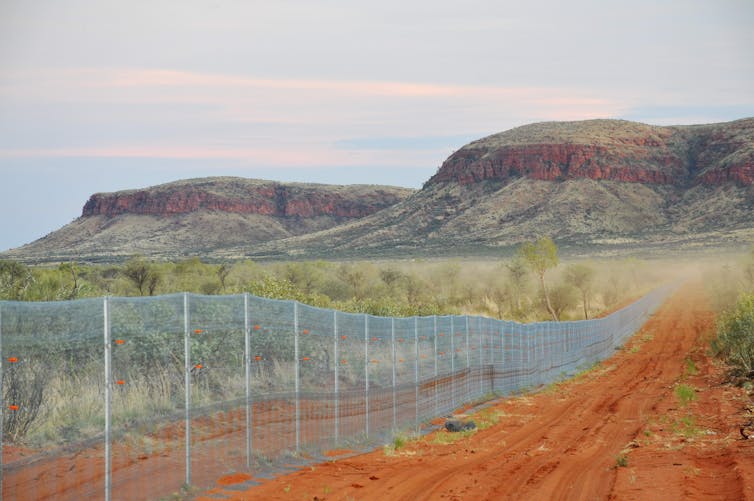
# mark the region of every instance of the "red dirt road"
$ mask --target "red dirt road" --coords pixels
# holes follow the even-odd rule
[[[219,486],[211,495],[223,494],[232,500],[271,499],[322,500],[402,499],[411,500],[593,499],[754,499],[754,440],[742,440],[738,426],[751,417],[751,397],[742,390],[722,385],[723,369],[708,358],[705,347],[714,322],[702,287],[690,284],[676,293],[617,355],[574,380],[547,388],[535,395],[499,400],[484,413],[499,416],[497,424],[465,437],[441,431],[411,442],[391,454],[381,451],[325,463],[271,480],[258,480],[263,483],[241,494]],[[687,403],[680,402],[675,390],[679,383],[694,388],[696,399]]]

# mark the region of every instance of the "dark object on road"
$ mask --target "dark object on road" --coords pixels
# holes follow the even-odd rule
[[[450,432],[458,432],[476,429],[476,424],[472,421],[465,421],[454,419],[450,419],[445,422],[445,429]]]

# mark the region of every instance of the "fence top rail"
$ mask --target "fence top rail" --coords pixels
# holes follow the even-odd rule
[[[540,324],[563,323],[578,323],[605,320],[615,317],[656,295],[663,295],[673,289],[677,284],[667,284],[654,289],[627,305],[603,317],[586,320],[574,320],[563,322],[544,321],[524,323],[513,320],[499,319],[478,315],[457,315],[453,314],[403,317],[386,317],[363,313],[350,312],[308,305],[295,300],[286,300],[266,298],[253,295],[247,293],[222,295],[208,295],[184,292],[152,296],[104,296],[69,300],[47,301],[16,301],[0,300],[0,311],[10,308],[15,310],[42,311],[46,309],[55,309],[74,306],[79,307],[89,304],[100,303],[106,299],[113,303],[154,303],[162,301],[175,301],[186,296],[190,299],[226,301],[234,299],[241,301],[246,297],[255,302],[264,302],[282,304],[292,304],[297,303],[311,309],[322,311],[334,312],[349,316],[359,316],[374,319],[388,319],[393,318],[402,320],[425,319],[446,320],[463,318],[491,320],[509,325],[522,326],[532,326]],[[249,303],[249,308],[253,309],[253,305]]]

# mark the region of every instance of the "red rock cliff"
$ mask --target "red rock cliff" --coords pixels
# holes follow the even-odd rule
[[[274,183],[248,185],[239,190],[238,183],[227,193],[216,185],[205,181],[199,187],[186,183],[173,183],[143,190],[118,192],[92,195],[83,208],[82,216],[102,215],[111,217],[122,214],[166,215],[187,213],[203,209],[224,212],[284,217],[294,217],[311,218],[321,216],[328,216],[340,218],[361,218],[397,203],[409,194],[410,190],[375,187],[355,187],[352,191],[345,187],[329,187],[318,185],[289,185]]]
[[[735,122],[705,126],[677,127],[656,127],[622,121],[600,120],[583,122],[534,124],[495,135],[470,143],[449,157],[427,184],[450,182],[468,184],[489,180],[504,181],[518,177],[549,181],[582,178],[638,183],[678,185],[736,183],[740,185],[751,185],[754,181],[754,119],[743,119]]]

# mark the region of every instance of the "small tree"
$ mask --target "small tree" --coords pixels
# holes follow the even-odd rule
[[[8,260],[0,260],[0,299],[19,300],[23,297],[25,292],[34,281],[31,271],[27,267],[20,263]]]
[[[232,266],[226,263],[223,263],[218,266],[216,273],[221,285],[221,288],[224,294],[226,291],[226,284],[227,278],[231,271]]]
[[[129,279],[138,290],[142,297],[147,291],[150,296],[154,295],[156,288],[160,281],[160,274],[152,264],[148,262],[141,256],[135,256],[127,261],[124,266],[122,273],[125,277]]]
[[[569,309],[575,305],[575,292],[573,286],[568,283],[558,283],[549,290],[551,305],[556,316],[556,320],[559,320],[565,311]]]
[[[525,242],[519,249],[519,255],[538,276],[548,312],[556,322],[558,319],[557,315],[551,304],[550,298],[545,279],[545,274],[549,269],[557,267],[559,262],[557,252],[557,247],[550,237],[542,237],[534,242]]]
[[[68,295],[67,299],[75,299],[78,297],[81,286],[79,282],[79,272],[77,263],[74,261],[67,262],[59,264],[59,270],[64,273],[69,273],[71,276],[72,284],[70,292]]]
[[[584,318],[588,320],[589,297],[592,292],[592,287],[594,282],[595,274],[594,270],[588,266],[583,264],[574,264],[567,268],[566,273],[566,281],[575,287],[580,291],[581,295],[584,314]]]
[[[511,304],[512,309],[515,315],[519,315],[522,310],[521,298],[527,286],[527,264],[519,255],[510,262],[506,264],[507,274],[509,284]]]

